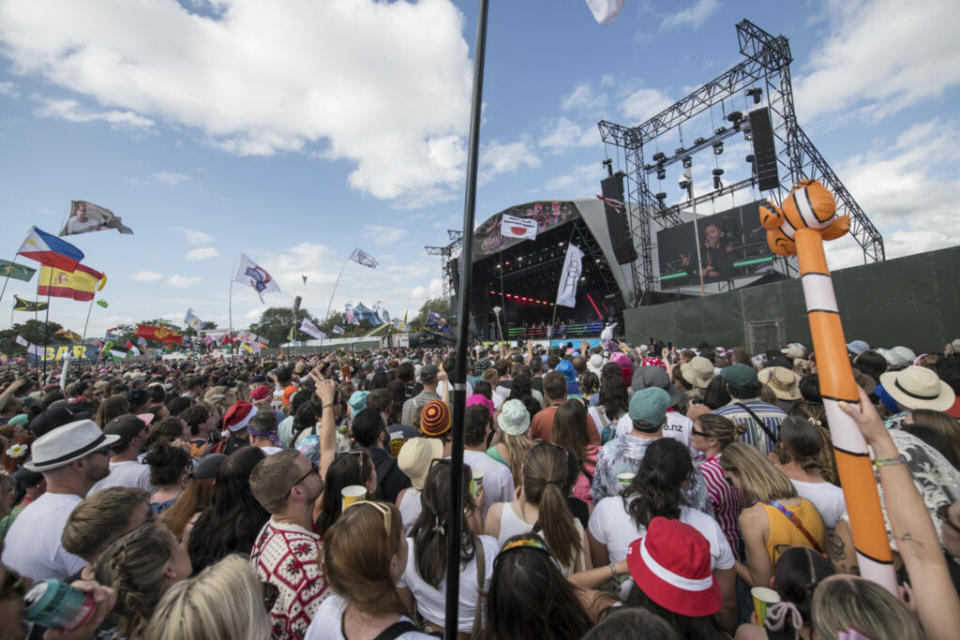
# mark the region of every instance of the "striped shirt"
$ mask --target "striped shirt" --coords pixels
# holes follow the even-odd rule
[[[743,500],[741,492],[725,480],[724,473],[719,463],[720,454],[708,458],[697,465],[705,481],[707,492],[714,511],[714,517],[722,530],[735,554],[738,554],[740,536],[738,524],[738,518],[743,506]]]
[[[782,409],[757,399],[741,400],[734,398],[730,403],[712,412],[746,426],[746,431],[738,441],[755,446],[762,454],[767,455],[772,451],[776,440],[779,436],[780,426],[787,415]],[[762,421],[767,430],[760,426],[751,414],[751,412]],[[743,408],[740,404],[745,405],[750,411]],[[768,431],[772,434],[772,438],[767,435]]]

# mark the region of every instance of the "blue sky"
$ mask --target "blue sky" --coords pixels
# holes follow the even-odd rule
[[[381,300],[392,315],[417,311],[425,298],[440,294],[440,259],[427,256],[422,246],[446,244],[446,228],[460,228],[477,5],[474,1],[289,0],[271,3],[248,0],[0,0],[0,216],[1,257],[11,259],[31,224],[56,233],[73,198],[111,208],[136,235],[102,232],[74,237],[89,265],[107,273],[106,311],[94,305],[88,335],[100,335],[108,326],[160,316],[181,323],[187,307],[225,327],[231,271],[243,251],[277,277],[283,292],[266,296],[268,306],[289,305],[296,294],[314,315],[324,315],[338,271],[355,245],[379,259],[375,272],[349,263],[332,306]],[[490,3],[477,222],[508,206],[536,199],[590,197],[598,191],[602,160],[615,152],[599,142],[598,119],[635,125],[740,61],[734,24],[746,16],[767,31],[788,36],[794,59],[791,69],[799,122],[885,236],[888,258],[953,245],[960,230],[960,117],[960,8],[944,1],[810,0],[791,4],[722,0],[628,1],[614,24],[598,26],[582,0],[528,0]],[[233,286],[233,327],[244,328],[265,308],[249,288]],[[80,332],[88,305],[54,298],[50,318]],[[833,267],[857,264],[859,253],[848,243],[831,249]],[[16,294],[35,299],[36,282],[10,281],[4,305]],[[741,149],[728,147],[722,164],[733,178]],[[680,196],[672,176],[665,183],[673,201]],[[0,327],[11,319],[0,311]]]

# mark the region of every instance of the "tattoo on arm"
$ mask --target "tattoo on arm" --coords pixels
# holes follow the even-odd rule
[[[847,546],[843,536],[836,534],[832,534],[829,538],[829,549],[828,553],[833,563],[836,570],[841,573],[856,575],[860,575],[859,567],[857,563],[854,555],[850,562],[847,562]]]
[[[899,541],[903,543],[910,542],[917,545],[920,549],[924,548],[924,544],[917,540],[911,535],[909,531],[908,531],[898,538]]]

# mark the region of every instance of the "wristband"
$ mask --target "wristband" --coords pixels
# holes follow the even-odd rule
[[[901,454],[897,456],[889,458],[878,458],[873,461],[873,465],[876,467],[892,466],[895,465],[906,464],[906,458]]]
[[[331,404],[326,404],[322,405],[322,410],[323,410],[334,407],[334,403],[329,403]]]
[[[611,578],[615,579],[616,577],[616,573],[614,568],[615,564],[616,563],[611,563],[609,566],[610,571],[611,575]]]

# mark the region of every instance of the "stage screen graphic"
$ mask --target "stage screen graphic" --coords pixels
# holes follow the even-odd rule
[[[728,281],[738,278],[762,275],[772,269],[773,255],[766,244],[766,231],[759,223],[758,205],[763,204],[763,200],[736,207],[713,215],[698,218],[697,226],[700,242],[700,266],[703,272],[705,283]],[[696,240],[693,221],[660,231],[657,234],[661,288],[666,289],[677,287],[699,285]]]
[[[501,218],[505,214],[521,218],[532,218],[537,220],[537,231],[538,235],[580,217],[579,211],[574,203],[569,201],[538,201],[515,206],[502,211],[489,218],[476,229],[473,240],[473,261],[476,262],[490,255],[509,248],[528,240],[504,237],[501,233]]]

